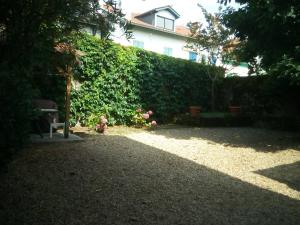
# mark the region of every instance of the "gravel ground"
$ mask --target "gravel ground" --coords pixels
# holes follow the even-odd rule
[[[78,143],[35,144],[24,151],[12,162],[8,166],[8,170],[1,175],[0,192],[0,225],[83,225],[116,224],[142,224],[169,225],[173,224],[234,225],[252,224],[257,225],[300,225],[300,135],[295,134],[248,128],[187,128],[175,127],[171,129],[167,128],[150,131],[122,128],[110,129],[108,135],[95,135],[91,133],[80,133],[86,140]]]

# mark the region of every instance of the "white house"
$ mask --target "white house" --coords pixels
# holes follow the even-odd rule
[[[198,54],[192,50],[186,47],[188,38],[191,38],[190,31],[187,27],[177,24],[177,19],[181,16],[169,5],[165,6],[159,7],[140,13],[133,13],[133,11],[125,11],[127,20],[131,21],[132,29],[132,38],[128,40],[124,34],[124,31],[116,27],[116,30],[111,37],[113,41],[124,46],[132,46],[178,58],[186,59],[191,61],[200,62],[207,59],[207,53],[205,52]],[[248,69],[247,64],[243,63],[240,66],[224,65],[226,69],[226,76],[234,76],[232,75],[244,76],[248,76]],[[99,34],[95,32],[90,28],[84,29],[88,32],[98,36]],[[217,65],[221,65],[218,62]]]
[[[114,35],[112,39],[116,42],[126,46],[133,46],[158,53],[178,58],[187,59],[194,61],[198,60],[197,59],[197,54],[194,52],[186,48],[186,42],[189,37],[189,29],[186,27],[177,25],[176,20],[181,16],[170,6],[162,6],[164,7],[155,8],[149,11],[140,14],[134,13],[131,14],[132,33],[133,35],[132,39],[128,40],[122,35]]]

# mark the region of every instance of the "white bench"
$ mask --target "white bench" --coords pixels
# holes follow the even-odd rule
[[[52,138],[53,134],[52,136],[53,131],[52,133],[53,128],[62,127],[66,126],[65,125],[65,123],[56,123],[54,120],[54,122],[50,124],[50,138]]]

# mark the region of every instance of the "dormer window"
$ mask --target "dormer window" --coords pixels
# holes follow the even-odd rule
[[[174,31],[174,20],[166,18],[161,16],[157,16],[156,25],[157,27],[168,30],[173,31]]]

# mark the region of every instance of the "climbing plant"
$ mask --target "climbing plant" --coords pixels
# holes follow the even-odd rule
[[[131,124],[137,108],[141,108],[154,111],[153,117],[162,122],[170,120],[176,113],[185,112],[188,105],[195,101],[202,106],[204,110],[208,108],[209,103],[209,77],[207,73],[207,68],[213,73],[223,76],[224,72],[221,68],[197,63],[181,59],[178,59],[131,47],[123,47],[117,44],[84,34],[79,37],[73,38],[75,43],[76,48],[86,53],[86,56],[82,57],[82,64],[77,70],[75,76],[78,88],[72,92],[72,99],[71,110],[74,124],[77,120],[86,125],[102,114],[106,115],[110,124]]]

